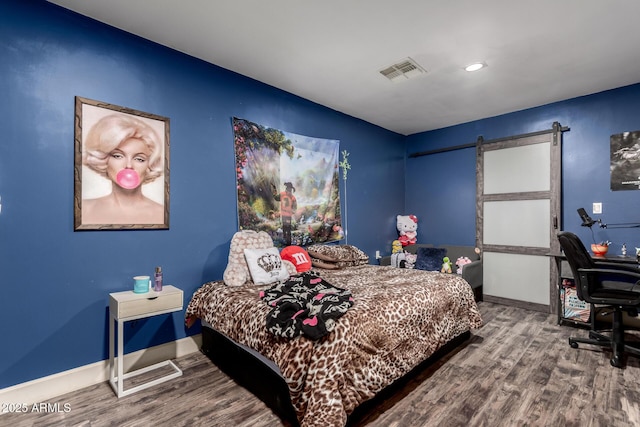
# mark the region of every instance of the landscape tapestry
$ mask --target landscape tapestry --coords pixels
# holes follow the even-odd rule
[[[239,229],[265,231],[270,235],[277,247],[292,245],[307,246],[311,244],[341,240],[344,236],[341,220],[339,188],[339,141],[299,135],[257,124],[243,119],[233,118],[238,204]]]

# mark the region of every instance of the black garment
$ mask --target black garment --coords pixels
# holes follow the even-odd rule
[[[323,337],[333,330],[336,320],[344,314],[354,303],[350,291],[333,286],[314,273],[308,272],[292,277],[288,280],[274,285],[261,293],[261,298],[268,304],[274,307],[268,315],[266,321],[267,329],[275,335],[289,338],[293,338],[302,334],[314,340]]]

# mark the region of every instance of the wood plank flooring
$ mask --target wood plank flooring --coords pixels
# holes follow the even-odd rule
[[[608,352],[586,345],[573,350],[566,341],[570,335],[587,336],[586,330],[556,325],[556,316],[482,301],[480,307],[485,325],[474,332],[471,339],[435,364],[420,371],[350,418],[350,427],[377,426],[619,426],[640,425],[640,358],[629,357],[625,369],[610,367]],[[285,425],[263,403],[222,373],[203,354],[197,353],[176,360],[184,373],[182,377],[120,399],[116,398],[107,382],[52,399],[46,403],[59,405],[61,412],[68,403],[69,412],[13,414],[0,414],[0,425],[13,427],[34,426],[121,426],[125,427],[148,426],[237,426],[268,427]]]

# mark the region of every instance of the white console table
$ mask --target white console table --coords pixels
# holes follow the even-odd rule
[[[123,327],[125,322],[183,310],[183,290],[167,284],[160,292],[151,291],[147,293],[137,294],[132,291],[117,292],[109,294],[110,298],[109,311],[110,315],[109,336],[109,342],[110,384],[119,398],[183,375],[181,371],[170,359],[147,367],[124,373],[123,350]],[[169,366],[173,372],[162,377],[124,390],[124,380],[165,366]],[[117,358],[114,350],[115,338],[114,324],[117,324]]]

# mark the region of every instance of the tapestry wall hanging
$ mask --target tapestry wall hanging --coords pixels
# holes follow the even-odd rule
[[[239,229],[268,232],[277,247],[292,245],[306,246],[311,244],[341,240],[344,236],[342,227],[339,188],[339,141],[303,136],[268,127],[238,118],[233,118],[238,204]]]
[[[610,162],[611,188],[612,191],[627,190],[636,190],[640,189],[640,130],[611,135],[610,140],[611,164]]]

